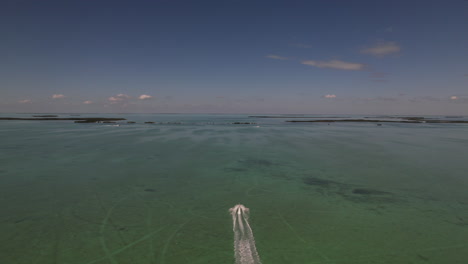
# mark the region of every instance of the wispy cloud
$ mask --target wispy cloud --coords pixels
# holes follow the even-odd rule
[[[125,94],[118,94],[117,97],[122,98],[127,98],[127,99],[131,97]]]
[[[87,104],[88,105],[94,103],[92,101],[88,100],[86,101],[84,101],[83,104]]]
[[[61,94],[53,94],[52,97],[52,99],[58,99],[65,98],[65,95]]]
[[[267,58],[279,60],[288,60],[289,58],[281,56],[271,54],[266,56],[265,57]]]
[[[334,94],[327,94],[323,96],[325,97],[323,98],[329,98],[330,99],[338,97]]]
[[[468,94],[455,94],[457,95],[452,95],[448,97],[448,101],[452,103],[463,104],[467,104],[468,102]]]
[[[144,100],[153,98],[153,96],[142,94],[144,95],[140,95],[138,98],[141,100]]]
[[[361,53],[370,54],[374,56],[381,57],[391,54],[400,52],[401,48],[396,42],[392,42],[382,41],[371,47],[365,48],[361,50]]]
[[[18,101],[18,103],[19,103],[23,104],[30,103],[33,101],[29,99],[26,99]]]
[[[109,97],[108,100],[112,102],[116,102],[123,101],[124,99],[120,97],[112,96],[113,97]]]
[[[115,103],[124,101],[130,98],[131,97],[125,94],[117,94],[119,95],[109,97],[108,100],[109,101]]]
[[[364,64],[358,63],[346,62],[338,60],[323,61],[305,60],[307,61],[302,61],[302,64],[316,67],[321,68],[329,68],[343,70],[354,70],[354,71],[358,70],[362,70],[366,67],[365,66]]]

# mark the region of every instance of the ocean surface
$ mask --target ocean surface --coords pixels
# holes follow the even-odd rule
[[[202,264],[234,263],[233,220],[228,210],[239,203],[250,209],[249,223],[255,237],[256,248],[263,264],[375,264],[418,263],[465,264],[468,259],[468,124],[419,124],[385,123],[381,126],[371,123],[287,123],[291,118],[253,118],[246,115],[135,115],[80,114],[89,117],[123,117],[127,119],[116,124],[77,124],[72,121],[0,121],[0,263],[11,264]],[[1,116],[27,117],[27,114],[2,114]],[[71,117],[68,113],[58,117]],[[236,122],[253,124],[232,124]]]

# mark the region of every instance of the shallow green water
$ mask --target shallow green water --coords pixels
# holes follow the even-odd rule
[[[36,264],[49,263],[88,264],[159,263],[234,263],[232,221],[228,209],[240,202],[251,209],[250,223],[255,236],[257,249],[264,264],[287,263],[465,263],[468,258],[468,125],[388,124],[378,126],[371,124],[287,124],[280,120],[257,120],[257,125],[229,125],[233,121],[253,121],[243,116],[128,116],[139,123],[133,125],[75,124],[71,122],[0,121],[0,253],[0,263]],[[182,121],[181,125],[152,125],[140,123],[151,120]]]

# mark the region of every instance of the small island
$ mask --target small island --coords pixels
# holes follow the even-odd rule
[[[95,117],[72,117],[68,118],[50,117],[35,117],[27,118],[29,117],[24,118],[10,117],[0,117],[0,120],[5,120],[12,121],[16,120],[29,121],[67,121],[65,120],[71,121],[75,121],[75,123],[95,123],[107,121],[116,121],[127,120],[124,118],[117,118]]]
[[[48,118],[53,117],[58,117],[58,115],[33,115],[33,117],[43,117],[41,118],[50,117]]]
[[[439,123],[443,124],[448,123],[468,123],[468,121],[462,120],[446,120],[430,119],[426,119],[402,118],[402,120],[390,120],[368,119],[330,119],[322,120],[324,119],[318,120],[288,120],[284,122],[291,122],[298,123],[302,122],[313,123],[327,123],[346,122],[351,123],[349,122],[362,123]]]
[[[344,118],[346,117],[341,117],[329,116],[325,117],[317,116],[304,116],[286,115],[266,115],[251,115],[253,116],[249,116],[249,118],[315,118]]]

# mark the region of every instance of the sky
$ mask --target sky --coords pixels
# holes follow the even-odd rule
[[[277,1],[234,0],[226,1],[184,0],[120,1],[82,0],[78,1],[24,0],[3,0],[0,11],[0,112],[5,113],[67,113],[206,113],[337,114],[468,115],[468,0],[404,0],[382,1],[378,0],[328,1],[297,0]]]

